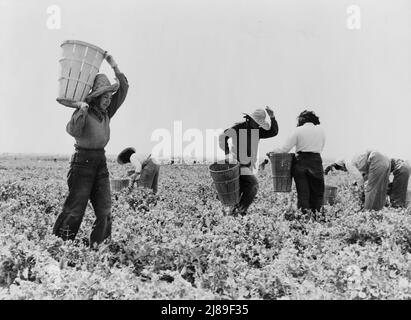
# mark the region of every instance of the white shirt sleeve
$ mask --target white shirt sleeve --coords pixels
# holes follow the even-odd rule
[[[139,159],[137,155],[135,154],[137,153],[135,153],[130,156],[130,161],[133,165],[135,168],[136,173],[140,173],[142,168],[142,164]]]
[[[295,130],[292,135],[288,137],[288,138],[283,146],[279,148],[276,148],[272,151],[275,153],[288,153],[292,148],[296,146],[297,142],[297,130]]]
[[[354,162],[346,160],[345,163],[347,170],[354,178],[357,182],[359,186],[362,186],[364,184],[364,180],[361,173],[358,169],[353,163]]]

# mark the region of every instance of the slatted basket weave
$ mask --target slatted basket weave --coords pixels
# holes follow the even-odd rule
[[[61,68],[61,76],[59,79],[59,94],[56,100],[66,106],[73,107],[73,102],[84,101],[91,89],[95,78],[100,68],[105,56],[105,51],[97,46],[82,41],[74,40],[67,40],[61,44],[63,52],[63,58],[59,60]]]
[[[273,153],[269,153],[269,158],[271,163],[273,183],[275,192],[291,192],[292,182],[292,178],[291,171],[294,153],[275,153],[271,152]]]
[[[332,185],[327,185],[326,183],[324,190],[324,205],[334,205],[337,194],[337,187]]]
[[[118,192],[125,188],[127,188],[130,184],[130,179],[110,179],[111,191],[116,192]]]
[[[222,204],[228,206],[232,206],[238,204],[240,200],[240,186],[239,182],[240,174],[240,167],[238,163],[234,164],[230,164],[226,163],[222,164],[218,163],[214,163],[209,166],[209,171],[214,183],[214,185],[218,194],[218,197]]]

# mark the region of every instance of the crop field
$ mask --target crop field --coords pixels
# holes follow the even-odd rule
[[[258,175],[260,191],[246,216],[226,216],[213,188],[207,165],[163,165],[160,170],[159,191],[158,196],[139,188],[112,193],[112,210],[113,220],[112,239],[93,251],[80,240],[88,237],[95,217],[91,206],[87,208],[76,242],[64,241],[52,235],[53,224],[62,207],[67,191],[66,178],[69,165],[68,159],[33,159],[21,157],[15,160],[11,158],[0,159],[0,299],[294,299],[411,299],[411,209],[401,210],[388,207],[380,212],[361,212],[358,197],[347,173],[333,173],[327,180],[339,187],[335,206],[326,206],[323,214],[313,217],[297,215],[295,190],[291,194],[274,193],[270,166]],[[110,159],[109,168],[112,177],[123,177],[129,168],[119,166]]]

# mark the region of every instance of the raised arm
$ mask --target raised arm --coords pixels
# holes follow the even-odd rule
[[[259,138],[261,139],[265,139],[273,137],[277,135],[279,130],[277,121],[276,120],[273,111],[268,107],[266,107],[266,111],[270,118],[271,122],[271,126],[269,130],[265,130],[261,128],[259,130]]]
[[[120,86],[116,93],[112,96],[112,99],[109,107],[107,108],[108,114],[110,118],[114,116],[114,115],[123,103],[127,95],[129,86],[128,81],[125,75],[119,69],[117,64],[111,55],[107,55],[106,58],[107,61],[113,69],[114,73],[115,73],[116,77],[119,81]]]
[[[88,109],[89,107],[87,103],[81,102],[77,102],[78,106],[77,104],[78,109],[74,112],[70,120],[67,124],[66,126],[66,130],[71,136],[75,137],[79,137],[83,134],[83,129],[85,125],[88,113]]]

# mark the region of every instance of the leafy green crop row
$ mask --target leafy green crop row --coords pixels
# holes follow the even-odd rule
[[[94,218],[93,210],[88,206],[77,240],[65,242],[51,234],[53,224],[62,207],[67,192],[66,181],[67,164],[58,162],[45,164],[32,161],[24,165],[18,162],[3,164],[0,180],[0,298],[5,299],[411,299],[411,211],[387,208],[380,212],[361,212],[357,197],[349,183],[349,177],[343,173],[329,177],[339,185],[338,202],[332,207],[327,206],[325,214],[320,217],[298,217],[295,205],[295,194],[275,194],[272,190],[272,183],[268,170],[259,175],[260,189],[256,200],[245,217],[225,216],[214,191],[206,166],[161,166],[159,195],[153,195],[150,190],[138,189],[113,193],[113,225],[112,240],[91,251],[81,240],[88,237]],[[120,168],[111,162],[110,169],[113,176],[122,176],[128,168]]]

